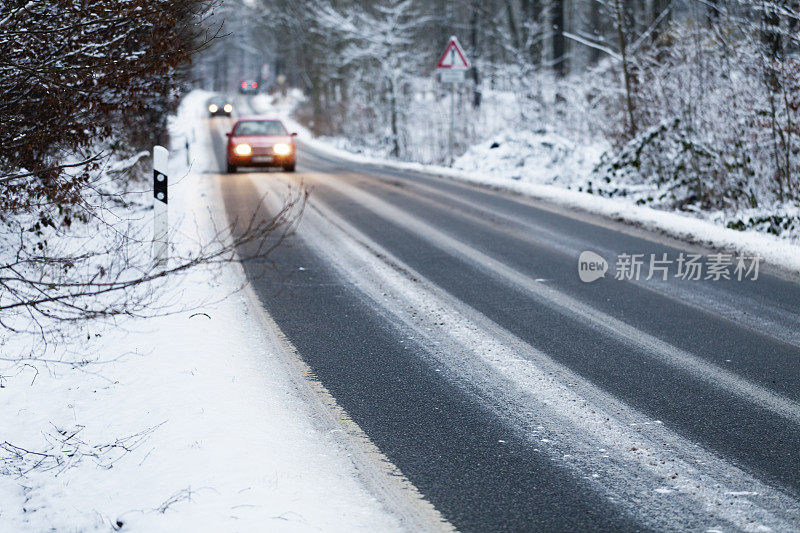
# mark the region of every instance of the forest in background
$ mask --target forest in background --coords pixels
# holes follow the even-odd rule
[[[609,148],[578,187],[598,195],[634,198],[637,203],[678,210],[729,213],[728,226],[743,229],[753,226],[774,233],[797,232],[800,194],[800,71],[799,50],[800,2],[795,0],[339,0],[231,0],[215,12],[229,35],[195,62],[195,83],[219,91],[232,90],[243,77],[258,78],[269,88],[280,74],[308,96],[298,115],[317,135],[344,137],[360,148],[405,160],[438,164],[447,163],[446,129],[450,89],[436,81],[435,64],[450,35],[457,35],[474,65],[457,94],[457,153],[506,132],[552,132],[580,146],[599,143]]]

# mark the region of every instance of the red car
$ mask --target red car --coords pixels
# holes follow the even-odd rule
[[[281,167],[288,172],[294,172],[296,163],[295,155],[296,151],[294,140],[296,133],[289,133],[281,121],[276,119],[256,118],[241,118],[235,124],[232,131],[226,134],[228,138],[227,149],[227,173],[235,173],[240,166],[249,167]]]
[[[240,92],[243,94],[256,94],[258,91],[258,82],[250,80],[246,80],[241,83],[240,88]]]

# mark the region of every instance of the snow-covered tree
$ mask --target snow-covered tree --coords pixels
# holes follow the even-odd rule
[[[449,35],[458,34],[475,67],[457,102],[459,146],[462,150],[503,130],[553,130],[579,140],[603,139],[613,146],[594,179],[606,183],[605,193],[629,194],[630,185],[647,183],[659,189],[639,199],[643,202],[684,208],[732,210],[798,201],[798,60],[800,56],[800,0],[544,0],[315,0],[307,2],[263,0],[256,10],[264,11],[262,32],[274,35],[276,58],[292,81],[307,93],[309,104],[298,111],[318,134],[343,135],[365,147],[406,158],[420,157],[426,162],[444,162],[446,147],[436,130],[448,114],[446,92],[433,81],[433,65]],[[504,105],[482,112],[480,106],[486,94],[502,95]]]
[[[419,69],[421,56],[414,39],[416,29],[425,21],[415,6],[415,0],[385,0],[373,4],[370,9],[343,13],[328,3],[321,3],[316,13],[319,27],[330,37],[336,38],[342,43],[339,55],[339,66],[354,76],[358,77],[361,87],[367,87],[377,97],[372,100],[374,106],[386,102],[386,112],[382,113],[388,120],[392,155],[399,157],[402,153],[401,130],[409,94],[409,86]]]

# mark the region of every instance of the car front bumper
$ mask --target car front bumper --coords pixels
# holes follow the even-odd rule
[[[260,155],[240,156],[233,154],[228,154],[228,160],[229,164],[244,167],[281,167],[291,165],[295,163],[295,155],[291,154],[286,156],[270,155]]]

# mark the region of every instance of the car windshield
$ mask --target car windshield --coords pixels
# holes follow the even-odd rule
[[[234,131],[234,135],[238,136],[251,135],[271,135],[275,136],[280,135],[287,135],[287,132],[283,125],[280,121],[268,120],[262,121],[247,121],[239,122]]]

